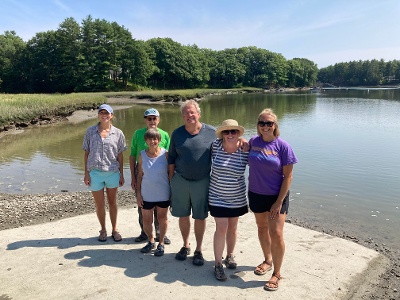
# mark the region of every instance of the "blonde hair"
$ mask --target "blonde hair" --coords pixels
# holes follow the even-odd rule
[[[271,108],[264,108],[261,113],[258,115],[257,122],[260,121],[260,117],[263,115],[268,115],[274,118],[275,127],[273,133],[274,136],[277,137],[280,135],[279,125],[278,122],[278,118]],[[257,124],[257,132],[261,137],[261,134],[259,130],[259,126]]]

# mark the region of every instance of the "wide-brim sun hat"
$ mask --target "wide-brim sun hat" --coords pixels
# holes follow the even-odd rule
[[[217,138],[221,139],[222,137],[222,132],[225,130],[238,130],[239,132],[239,137],[243,135],[245,130],[244,127],[240,126],[236,120],[230,119],[226,119],[228,120],[224,120],[221,125],[217,128],[216,133]]]
[[[102,110],[106,110],[109,114],[113,114],[113,110],[110,105],[106,104],[102,104],[98,109],[98,113],[99,112]]]
[[[159,110],[157,110],[154,108],[149,108],[151,109],[147,109],[144,113],[144,118],[146,118],[148,116],[154,116],[159,117],[160,115],[158,111]]]

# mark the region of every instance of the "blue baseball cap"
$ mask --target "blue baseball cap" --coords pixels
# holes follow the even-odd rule
[[[151,109],[147,109],[144,113],[144,118],[146,118],[148,116],[154,116],[159,117],[160,115],[158,111],[159,110],[157,110],[153,108],[149,108]]]
[[[113,113],[113,109],[107,104],[103,104],[98,108],[98,112],[102,111],[100,110],[105,110],[109,113],[111,114]]]

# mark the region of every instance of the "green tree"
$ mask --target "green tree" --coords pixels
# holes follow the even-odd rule
[[[21,38],[17,36],[15,31],[5,31],[3,35],[0,35],[0,91],[11,93],[22,92],[25,90],[23,88],[24,78],[20,68],[23,52],[25,48],[25,42]]]

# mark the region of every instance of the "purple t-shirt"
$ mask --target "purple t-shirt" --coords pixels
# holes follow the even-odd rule
[[[248,184],[249,191],[259,194],[266,195],[277,195],[279,194],[283,179],[283,166],[297,163],[297,159],[290,145],[285,141],[278,137],[273,142],[266,142],[259,136],[255,136],[250,139],[249,143],[251,148],[250,149],[248,161],[249,167],[249,186]]]

